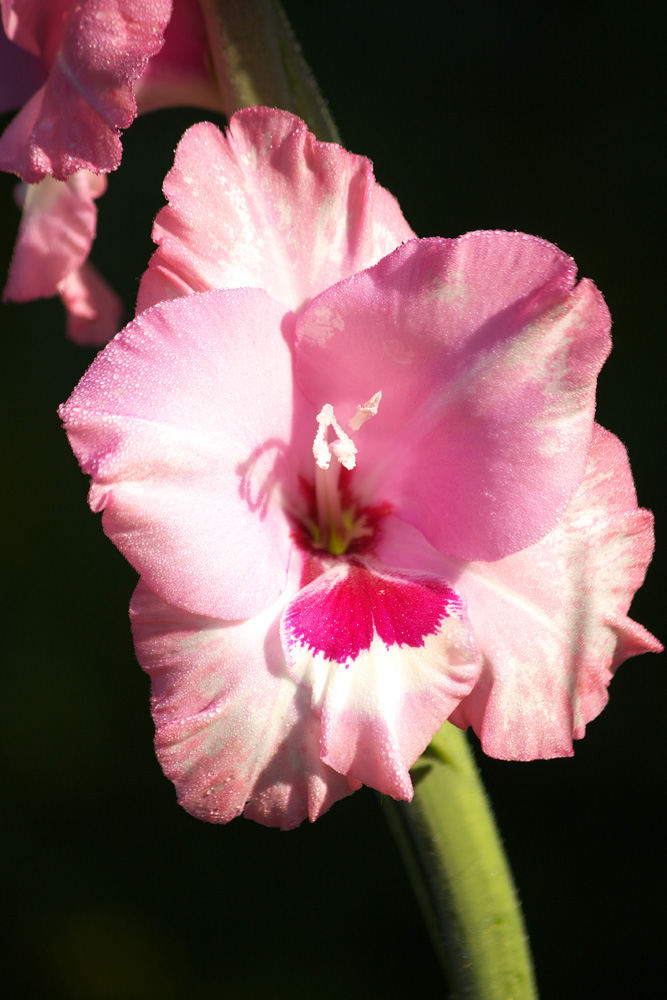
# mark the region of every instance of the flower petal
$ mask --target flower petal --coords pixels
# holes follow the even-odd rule
[[[164,33],[164,45],[149,61],[145,71],[137,83],[134,90],[140,114],[160,108],[189,105],[230,114],[232,109],[223,108],[221,95],[212,71],[207,36],[200,4],[191,0],[174,0],[172,15]]]
[[[157,216],[153,237],[159,246],[142,281],[138,303],[139,311],[160,300],[189,292],[231,287],[260,287],[294,311],[328,286],[372,264],[413,235],[393,197],[375,182],[370,162],[333,144],[317,142],[301,120],[286,112],[267,108],[246,108],[234,114],[226,137],[209,123],[194,125],[180,141],[173,168],[165,179],[164,192],[170,203]]]
[[[339,560],[295,595],[284,612],[281,631],[290,676],[312,690],[312,709],[322,721],[322,759],[339,772],[400,799],[412,799],[412,786],[408,770],[458,703],[471,690],[479,671],[479,659],[461,598],[441,579],[420,575],[398,574],[360,559]]]
[[[85,263],[78,269],[70,273],[58,283],[58,292],[67,311],[67,337],[82,346],[101,347],[110,341],[120,329],[122,314],[122,303],[111,287],[90,263]]]
[[[10,41],[0,24],[0,114],[21,107],[44,83],[46,74],[39,58]]]
[[[51,62],[56,58],[61,42],[64,24],[76,0],[50,0],[46,3],[33,0],[0,0],[3,25],[7,36],[15,45],[47,62]]]
[[[71,272],[79,268],[87,258],[96,231],[97,213],[94,201],[106,190],[107,178],[84,171],[79,171],[63,183],[47,176],[41,183],[24,186],[23,214],[5,291],[5,299],[21,302],[57,294],[59,283]]]
[[[49,177],[35,185],[18,185],[24,189],[23,215],[4,295],[5,299],[20,302],[59,294],[68,310],[68,336],[81,345],[102,346],[119,330],[122,307],[120,300],[107,283],[86,260],[96,231],[97,213],[94,201],[106,190],[106,177],[83,170],[71,175],[65,183]]]
[[[289,313],[259,290],[250,289],[193,296],[160,304],[136,319],[98,356],[60,413],[82,470],[92,476],[91,508],[102,511],[105,531],[160,597],[194,612],[228,619],[249,617],[272,603],[285,587],[291,527],[276,497],[281,483],[281,463],[287,462],[293,405],[290,350],[280,331],[292,321]]]
[[[308,694],[286,675],[277,622],[283,601],[248,621],[228,622],[195,616],[164,603],[140,581],[132,600],[131,617],[138,660],[151,677],[157,754],[166,775],[175,783],[180,804],[193,815],[210,822],[226,822],[241,814],[259,822],[289,830],[307,817],[314,820],[359,784],[347,780],[319,760],[319,723],[310,712]]]
[[[626,616],[633,595],[642,583],[653,548],[652,515],[638,507],[624,446],[611,434],[596,425],[585,478],[557,528],[536,545],[495,563],[456,564],[433,553],[430,564],[421,552],[418,563],[434,572],[447,573],[466,600],[474,634],[484,659],[484,670],[476,687],[450,719],[462,727],[472,724],[487,754],[505,759],[530,759],[572,755],[572,740],[584,737],[586,724],[598,715],[608,700],[606,688],[616,667],[628,657],[663,648],[647,631]],[[416,548],[414,529],[404,526],[402,552],[399,531],[394,524],[379,548],[380,557],[411,565],[410,555]]]
[[[39,181],[47,174],[62,180],[81,168],[106,172],[116,168],[122,156],[118,130],[129,126],[137,113],[132,88],[143,72],[149,59],[163,45],[163,33],[171,12],[171,0],[116,0],[112,5],[106,0],[87,0],[74,4],[40,4],[37,19],[34,4],[14,0],[9,17],[12,23],[8,36],[44,59],[50,70],[46,83],[28,102],[10,124],[0,140],[0,169],[15,172],[30,184]]]
[[[456,240],[421,240],[405,244],[374,267],[324,292],[298,317],[295,373],[298,384],[316,407],[331,402],[343,426],[359,404],[381,389],[383,398],[377,415],[354,438],[358,449],[355,487],[362,502],[389,501],[401,517],[418,527],[442,553],[468,559],[495,559],[532,544],[554,527],[582,478],[593,422],[596,376],[610,348],[608,310],[593,284],[584,280],[574,286],[574,262],[552,245],[518,233],[473,233]]]

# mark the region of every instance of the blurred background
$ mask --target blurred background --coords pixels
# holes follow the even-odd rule
[[[67,342],[58,301],[1,308],[5,420],[3,515],[6,574],[2,723],[4,914],[9,996],[61,1000],[218,1000],[222,998],[398,998],[444,995],[440,975],[378,800],[366,790],[335,806],[316,824],[285,834],[238,819],[225,828],[204,825],[181,811],[153,756],[148,681],[135,662],[126,615],[135,577],[86,508],[86,488],[55,414],[94,355]],[[557,2],[450,0],[437,3],[283,0],[287,11],[348,148],[373,159],[378,180],[395,194],[417,234],[452,236],[478,228],[518,229],[555,241],[603,291],[613,315],[614,351],[600,379],[598,418],[628,445],[641,504],[664,516],[664,152],[663,25],[645,16],[642,5],[586,5]],[[659,996],[664,982],[664,750],[665,662],[647,655],[624,665],[612,684],[609,705],[568,760],[513,765],[479,757],[524,904],[543,1000]],[[139,279],[151,252],[150,222],[163,202],[160,186],[182,131],[200,115],[181,109],[141,117],[125,135],[123,167],[99,203],[100,222],[92,260],[124,295],[129,319]],[[658,523],[658,554],[632,615],[664,639],[664,559]],[[6,274],[19,217],[12,200],[13,178],[0,174],[0,274]]]

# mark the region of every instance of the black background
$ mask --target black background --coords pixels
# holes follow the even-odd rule
[[[59,302],[2,306],[4,434],[3,539],[7,553],[2,714],[5,896],[11,996],[80,1000],[215,1000],[219,998],[442,997],[442,982],[376,797],[366,790],[337,805],[316,824],[285,834],[240,819],[224,828],[203,825],[181,811],[153,756],[148,682],[134,661],[126,613],[135,577],[85,506],[86,488],[54,413],[93,356],[65,341]],[[378,179],[395,194],[417,234],[453,236],[477,228],[518,229],[545,237],[570,253],[606,296],[614,321],[614,350],[599,382],[598,419],[629,447],[641,504],[664,510],[664,183],[663,24],[649,18],[642,7],[479,0],[433,3],[286,0],[285,5],[348,148],[373,158]],[[568,760],[520,764],[480,759],[523,899],[543,1000],[658,996],[662,992],[665,888],[663,820],[665,660],[648,656],[624,664],[612,685],[609,705]],[[150,224],[163,199],[159,188],[183,129],[199,116],[183,110],[148,114],[127,131],[123,165],[100,204],[99,236],[92,257],[131,305],[151,248]],[[664,639],[660,551],[632,614]],[[19,219],[11,198],[13,178],[1,175],[1,271],[5,273]]]

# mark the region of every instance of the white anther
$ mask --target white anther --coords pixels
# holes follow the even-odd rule
[[[349,425],[352,430],[356,432],[366,421],[377,414],[378,409],[382,394],[379,390],[365,403],[358,406],[356,412],[350,420]]]
[[[331,404],[325,404],[317,416],[318,430],[313,445],[313,454],[317,465],[322,469],[328,469],[332,454],[336,457],[340,463],[348,469],[354,469],[356,462],[356,448],[350,437],[344,432],[337,421]],[[326,442],[327,432],[330,426],[339,438],[330,445]]]
[[[329,445],[330,451],[346,469],[350,470],[355,467],[357,449],[353,442],[348,436],[344,435],[342,439],[340,438]]]

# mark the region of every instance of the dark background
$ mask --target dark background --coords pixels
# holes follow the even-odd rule
[[[181,811],[153,756],[148,682],[134,661],[126,612],[135,577],[85,506],[86,483],[76,467],[55,413],[93,356],[64,341],[61,305],[51,301],[2,307],[5,418],[3,539],[7,553],[2,721],[6,942],[11,997],[79,1000],[216,1000],[226,998],[442,997],[442,984],[396,851],[374,794],[366,790],[337,805],[316,824],[285,834],[240,819],[223,828],[204,825]],[[629,447],[641,503],[659,513],[664,507],[664,91],[664,25],[648,18],[642,7],[470,0],[434,3],[284,0],[293,25],[350,150],[372,157],[378,179],[395,194],[417,234],[452,236],[477,228],[516,229],[546,237],[571,254],[605,294],[613,315],[615,349],[600,379],[598,418]],[[543,1000],[659,996],[664,983],[664,756],[665,660],[647,656],[625,664],[611,686],[611,701],[570,760],[521,764],[480,760],[523,899]],[[125,136],[123,165],[100,204],[99,238],[92,257],[131,305],[150,250],[150,221],[162,203],[160,186],[181,133],[197,113],[159,112],[138,120]],[[634,617],[665,639],[661,581],[661,550],[633,607]],[[6,273],[18,220],[9,176],[0,177],[0,272]]]

